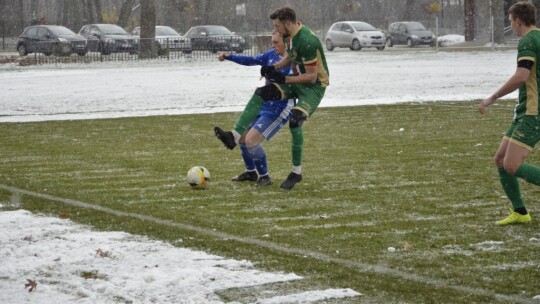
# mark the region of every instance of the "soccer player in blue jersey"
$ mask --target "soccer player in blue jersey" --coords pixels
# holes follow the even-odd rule
[[[481,114],[498,99],[518,89],[518,98],[514,111],[514,117],[502,140],[494,158],[495,164],[497,166],[501,185],[512,205],[509,216],[502,220],[497,221],[497,225],[522,224],[531,222],[531,216],[527,210],[521,195],[518,177],[534,185],[540,185],[540,167],[525,162],[526,157],[533,151],[535,146],[540,140],[540,65],[538,61],[540,57],[540,30],[536,26],[536,7],[528,1],[520,1],[510,7],[509,12],[509,17],[512,29],[519,39],[515,73],[492,95],[482,101],[478,107]]]
[[[268,100],[263,103],[255,119],[249,123],[247,131],[242,134],[239,139],[239,144],[246,171],[231,180],[236,182],[245,181],[256,181],[256,186],[264,186],[271,185],[272,181],[269,175],[265,151],[261,145],[264,139],[269,140],[287,123],[291,115],[291,110],[294,105],[294,99],[287,100]],[[217,58],[221,61],[228,60],[242,65],[253,66],[251,65],[269,66],[281,60],[281,56],[285,50],[285,46],[280,32],[274,32],[272,36],[272,49],[256,56],[248,56],[226,53],[220,53]],[[290,65],[279,70],[284,75],[289,75],[290,71]],[[218,127],[216,127],[216,135],[223,131]],[[241,114],[238,120],[243,119]],[[267,79],[267,84],[270,83]]]

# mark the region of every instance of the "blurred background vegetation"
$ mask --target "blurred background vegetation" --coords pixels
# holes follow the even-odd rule
[[[0,36],[5,37],[17,37],[27,25],[41,23],[63,25],[77,32],[84,24],[97,23],[115,23],[129,31],[141,23],[141,8],[146,1],[154,5],[157,24],[168,25],[184,34],[191,26],[205,24],[216,24],[223,25],[238,33],[249,34],[266,34],[271,31],[272,25],[268,18],[269,13],[280,6],[289,5],[296,9],[301,20],[322,36],[333,22],[345,20],[358,20],[367,22],[381,29],[386,29],[390,23],[397,21],[418,21],[435,30],[437,17],[440,35],[470,33],[473,39],[491,37],[491,15],[494,21],[495,41],[502,38],[507,21],[506,15],[509,6],[518,0],[493,0],[489,1],[469,0],[339,0],[331,1],[315,0],[131,0],[0,0]]]

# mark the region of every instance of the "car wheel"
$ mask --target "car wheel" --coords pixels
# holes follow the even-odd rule
[[[360,42],[356,39],[355,38],[352,42],[350,49],[354,51],[358,51],[361,50],[361,46]]]
[[[408,47],[412,47],[410,48],[414,47],[414,43],[410,37],[409,39],[408,37],[407,42]]]
[[[87,54],[87,50],[83,50],[85,51],[81,51],[77,52],[77,55],[80,56],[85,56]]]
[[[376,49],[381,51],[385,49],[385,46],[380,46],[382,47],[376,47],[378,48]]]
[[[328,51],[332,51],[334,50],[334,46],[331,40],[329,39],[327,39],[326,42],[326,48]]]
[[[386,45],[389,47],[393,47],[393,42],[391,38],[388,38],[386,42]]]
[[[51,52],[44,52],[43,53],[45,56],[49,56],[53,53]]]
[[[243,53],[244,51],[244,50],[240,48],[241,49],[237,49],[236,52],[239,53]]]
[[[190,50],[181,51],[185,54],[190,54],[193,52]]]
[[[20,44],[18,48],[19,55],[22,56],[26,56],[28,53],[26,46],[24,44]]]

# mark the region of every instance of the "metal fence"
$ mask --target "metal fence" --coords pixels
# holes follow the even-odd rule
[[[89,40],[85,42],[85,48],[80,48],[81,41],[28,41],[21,52],[21,46],[15,45],[4,54],[4,62],[8,57],[12,61],[16,61],[23,65],[62,63],[84,63],[118,61],[132,61],[143,60],[139,50],[142,44],[140,39],[135,38],[113,41],[109,39],[106,43],[95,40]],[[163,60],[173,60],[186,58],[193,59],[215,59],[219,51],[232,52],[249,56],[253,56],[268,50],[271,46],[271,37],[266,35],[259,36],[249,36],[234,40],[229,37],[221,37],[203,40],[187,40],[183,38],[155,38],[153,44],[153,56],[144,59]]]

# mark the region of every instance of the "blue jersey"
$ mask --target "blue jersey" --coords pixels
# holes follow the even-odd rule
[[[234,54],[229,54],[226,59],[242,65],[249,66],[259,65],[262,66],[270,66],[280,61],[282,57],[276,53],[275,49],[271,49],[263,53],[255,56],[246,56]],[[285,76],[289,75],[292,67],[288,66],[280,69],[280,73]],[[268,85],[268,79],[267,82]]]
[[[274,136],[287,122],[289,119],[291,114],[291,110],[294,105],[294,99],[289,100],[269,100],[264,102],[257,116],[251,124],[250,126],[256,129],[268,140]],[[226,59],[239,64],[247,66],[252,66],[256,65],[265,66],[270,66],[280,61],[282,57],[276,53],[274,49],[271,49],[263,53],[255,56],[246,56],[234,54],[229,54]],[[291,74],[291,67],[290,66],[280,69],[280,73],[285,76]],[[270,83],[267,79],[265,83],[269,84]]]

